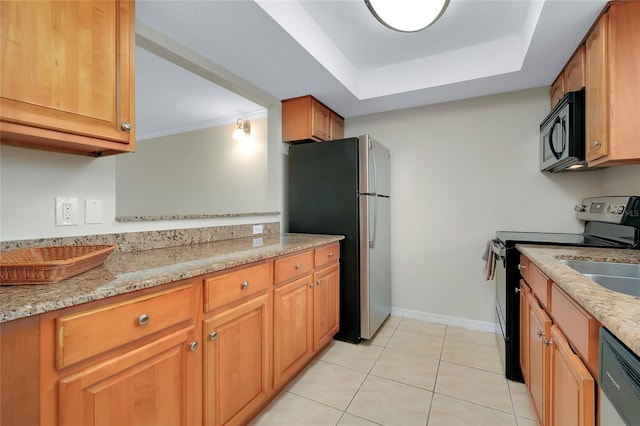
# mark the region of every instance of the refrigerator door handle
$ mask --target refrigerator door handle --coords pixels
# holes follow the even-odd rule
[[[375,248],[376,241],[377,221],[377,208],[378,198],[377,196],[373,196],[373,230],[372,234],[371,232],[372,238],[369,242],[369,248],[371,249]]]
[[[371,249],[375,248],[377,228],[377,179],[377,172],[376,157],[374,149],[374,144],[369,140],[369,146],[370,154],[372,159],[374,188],[373,189],[373,231],[371,234],[371,239],[369,242],[369,248]]]
[[[370,154],[372,159],[373,171],[373,179],[374,183],[373,192],[374,195],[377,195],[377,168],[375,150],[374,145],[371,140],[370,142],[369,140],[369,146]]]

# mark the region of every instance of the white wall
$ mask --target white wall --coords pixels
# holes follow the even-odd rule
[[[489,323],[494,323],[494,286],[483,279],[481,258],[487,241],[499,230],[566,232],[582,232],[582,227],[575,217],[572,207],[584,197],[614,192],[640,192],[636,187],[640,180],[637,166],[618,171],[608,170],[574,173],[547,174],[539,171],[538,123],[549,111],[548,88],[543,88],[353,118],[346,120],[345,133],[349,136],[368,133],[391,149],[392,205],[392,302],[394,309],[411,313],[460,318]]]
[[[116,158],[117,216],[171,215],[264,212],[268,211],[268,183],[267,118],[251,120],[251,136],[245,141],[235,141],[231,135],[238,126],[234,123],[149,139],[137,142],[135,155],[121,155]]]

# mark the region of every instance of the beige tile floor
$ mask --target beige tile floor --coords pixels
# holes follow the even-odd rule
[[[371,340],[356,345],[335,341],[324,351],[252,422],[252,426],[273,425],[387,425],[408,426],[415,425],[534,426],[536,422],[523,384],[509,381],[504,377],[494,334],[391,316]]]

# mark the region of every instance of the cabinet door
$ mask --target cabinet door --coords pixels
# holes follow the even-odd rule
[[[559,101],[565,94],[565,83],[564,74],[562,71],[553,83],[550,89],[550,100],[551,108],[553,109]]]
[[[305,364],[313,354],[313,278],[310,274],[289,284],[274,289],[274,388],[278,388],[296,374]]]
[[[133,126],[134,106],[134,2],[125,0],[109,1],[30,1],[2,2],[0,8],[2,41],[0,103],[3,139],[12,138],[21,141],[31,138],[31,142],[68,148],[73,144],[88,144],[93,151],[113,149],[132,150],[133,132],[124,130],[123,122]]]
[[[254,413],[267,399],[269,392],[270,363],[271,315],[269,294],[264,294],[204,321],[204,416],[206,425],[242,424],[247,422]]]
[[[550,357],[550,425],[558,425],[593,426],[595,422],[595,393],[594,380],[580,358],[573,352],[564,336],[558,327],[554,325],[551,328],[551,339],[552,343]]]
[[[59,416],[58,425],[189,425],[194,423],[194,406],[195,394],[193,373],[196,366],[196,354],[190,349],[189,344],[193,338],[193,329],[191,328],[161,338],[149,344],[88,368],[78,373],[60,380],[58,390]]]
[[[339,263],[319,271],[314,274],[314,280],[315,284],[314,291],[314,351],[318,350],[325,345],[330,342],[339,329]]]
[[[584,57],[585,51],[584,46],[580,46],[566,65],[564,70],[565,92],[577,91],[583,88],[585,84],[584,81]]]
[[[586,98],[586,157],[589,162],[608,155],[609,147],[609,120],[608,111],[609,107],[608,88],[607,43],[608,15],[604,14],[592,31],[585,42],[585,76]]]
[[[316,138],[322,141],[330,140],[330,115],[331,111],[319,102],[312,98],[311,107],[311,118],[312,122],[311,131],[311,137]]]
[[[340,139],[344,138],[344,119],[336,114],[332,112],[330,116],[331,116],[330,121],[330,139],[334,140],[336,139]]]
[[[529,345],[528,357],[529,371],[529,381],[527,384],[534,409],[540,424],[548,425],[548,416],[549,394],[548,390],[549,352],[549,347],[547,344],[550,338],[550,333],[551,321],[539,304],[532,292],[527,297],[529,309],[529,329],[528,333]]]
[[[528,359],[529,343],[528,337],[529,323],[529,308],[527,299],[530,293],[529,288],[523,280],[520,280],[520,290],[519,294],[520,308],[520,317],[519,321],[520,331],[520,365],[525,383],[528,383],[529,379],[529,363]]]

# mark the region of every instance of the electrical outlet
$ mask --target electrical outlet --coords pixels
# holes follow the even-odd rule
[[[78,203],[78,198],[70,198],[56,197],[56,203],[55,220],[56,226],[62,226],[77,225],[79,224]]]
[[[253,234],[262,234],[263,232],[263,225],[253,225]]]

